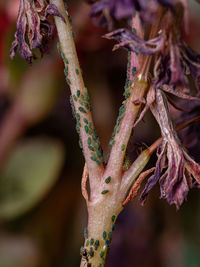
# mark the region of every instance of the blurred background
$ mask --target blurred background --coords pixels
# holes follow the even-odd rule
[[[69,100],[70,93],[63,74],[63,64],[57,52],[56,46],[57,40],[56,36],[49,46],[49,53],[43,57],[38,59],[30,66],[17,55],[11,61],[8,55],[11,44],[14,38],[15,27],[19,0],[0,0],[0,182],[0,267],[78,267],[80,262],[79,251],[80,247],[83,243],[83,230],[87,222],[87,215],[86,206],[80,191],[80,183],[84,160],[78,144],[78,138],[75,128],[75,121],[72,116]],[[200,267],[200,192],[196,189],[191,190],[186,201],[178,212],[164,200],[159,200],[159,189],[157,185],[150,194],[146,204],[143,208],[137,199],[131,202],[118,218],[111,248],[106,267],[153,267],[157,266],[166,267]],[[123,51],[111,52],[113,43],[100,37],[106,32],[106,28],[99,28],[92,23],[88,16],[90,8],[83,0],[68,1],[73,24],[77,49],[84,78],[90,94],[95,124],[101,140],[102,145],[105,150],[112,132],[121,102],[126,75],[127,52]],[[130,143],[130,155],[136,147],[138,151],[158,138],[160,133],[152,116],[148,113],[143,121],[136,129]],[[200,53],[200,6],[193,1],[189,1],[190,5],[189,28],[188,34],[184,32],[185,39],[194,49]],[[198,140],[193,147],[189,141],[188,149],[197,162],[200,162],[200,143]],[[148,166],[153,166],[157,157],[153,156]]]

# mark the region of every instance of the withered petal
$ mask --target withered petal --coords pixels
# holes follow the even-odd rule
[[[130,51],[141,54],[150,55],[154,54],[159,51],[160,51],[163,45],[163,39],[161,34],[157,37],[153,39],[146,41],[142,40],[139,36],[130,30],[126,29],[119,29],[102,36],[108,39],[114,39],[118,41],[120,45],[116,45],[115,48],[118,48],[122,47]]]
[[[45,12],[45,16],[46,18],[52,15],[55,16],[56,16],[60,17],[63,21],[64,22],[65,22],[65,18],[61,15],[57,8],[54,4],[50,4],[46,7]]]

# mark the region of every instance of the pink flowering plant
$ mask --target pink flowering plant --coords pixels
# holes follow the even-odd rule
[[[191,106],[198,107],[200,84],[200,56],[186,44],[182,37],[181,27],[187,25],[187,0],[90,0],[91,8],[90,17],[100,26],[105,25],[109,31],[103,38],[113,39],[117,42],[112,50],[121,49],[128,50],[127,78],[125,86],[124,98],[108,147],[107,156],[103,152],[98,135],[92,117],[90,100],[82,75],[74,42],[71,20],[64,0],[20,0],[20,4],[17,22],[17,28],[10,52],[11,59],[17,51],[29,64],[36,58],[32,50],[38,48],[43,54],[47,49],[48,41],[53,35],[54,21],[59,40],[58,49],[63,60],[66,79],[71,91],[71,102],[74,116],[76,120],[76,128],[80,138],[80,145],[84,154],[85,162],[81,185],[88,211],[88,224],[84,231],[85,241],[81,250],[81,266],[94,267],[103,267],[112,241],[112,235],[117,217],[129,201],[138,195],[139,189],[143,187],[140,199],[142,204],[144,204],[151,189],[159,182],[160,188],[160,196],[179,209],[188,194],[189,189],[200,184],[200,165],[189,156],[178,136],[177,131],[188,126],[199,119],[195,112],[191,112],[187,121],[183,121],[177,128],[173,124],[172,115],[169,107],[169,103],[177,108],[178,99],[186,99]],[[149,108],[160,128],[161,138],[144,150],[140,154],[133,162],[126,162],[126,153],[133,128],[142,120],[145,113]],[[155,167],[144,170],[152,154],[157,150],[157,161]],[[115,28],[119,21],[123,21],[124,28]],[[184,113],[182,107],[180,112]],[[171,98],[172,94],[176,98]]]

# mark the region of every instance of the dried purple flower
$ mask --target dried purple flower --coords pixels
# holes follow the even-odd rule
[[[200,90],[200,56],[189,47],[181,38],[180,31],[180,26],[174,22],[173,17],[170,12],[169,23],[163,23],[163,28],[160,34],[156,37],[147,41],[143,40],[135,33],[128,29],[119,29],[115,31],[109,33],[104,36],[109,39],[113,39],[117,40],[120,44],[114,46],[114,50],[121,47],[133,52],[142,54],[147,55],[154,55],[155,64],[154,65],[154,86],[159,88],[167,84],[168,88],[165,86],[165,90],[173,94],[181,96],[181,94],[188,93],[189,91],[188,87],[189,83],[188,78],[190,74],[193,78],[197,89]]]
[[[52,15],[61,17],[64,21],[64,19],[59,13],[55,5],[53,4],[48,4],[46,0],[20,0],[20,4],[19,9],[17,21],[17,30],[15,34],[15,39],[12,44],[10,52],[10,57],[13,58],[16,52],[18,46],[18,52],[20,56],[27,60],[28,63],[31,63],[33,58],[35,57],[31,50],[36,48],[40,49],[41,53],[45,52],[47,48],[47,39],[52,38],[53,32],[53,27],[47,19],[48,16]]]
[[[174,8],[174,1],[172,0],[149,0],[147,5],[146,0],[101,0],[93,4],[91,12],[91,17],[100,17],[99,24],[101,25],[107,22],[111,18],[116,20],[127,19],[131,18],[135,13],[137,10],[140,14],[140,16],[143,21],[151,21],[149,22],[155,21],[157,11],[161,4],[162,5],[170,9]]]
[[[167,83],[171,87],[172,91],[177,87],[182,86],[188,88],[189,86],[188,75],[191,75],[195,82],[196,88],[200,91],[200,56],[194,51],[182,40],[179,31],[169,31],[168,34],[166,30],[165,37],[165,47],[158,56],[154,69],[155,85],[157,88]]]
[[[194,161],[189,156],[181,145],[176,133],[173,128],[173,126],[169,116],[167,101],[165,98],[164,93],[158,89],[154,91],[155,97],[154,103],[150,107],[152,112],[156,119],[160,127],[162,135],[163,141],[157,152],[158,158],[154,174],[149,178],[145,187],[141,195],[141,199],[142,203],[144,203],[149,192],[155,184],[159,181],[160,184],[161,198],[166,198],[169,204],[175,204],[178,209],[186,198],[189,190],[194,185],[193,178],[195,179],[198,184],[200,184],[200,166]]]

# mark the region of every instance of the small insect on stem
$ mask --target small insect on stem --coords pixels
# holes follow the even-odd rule
[[[86,261],[87,267],[91,267],[91,263],[89,263],[89,253],[86,248],[81,247],[80,252],[81,257]]]

